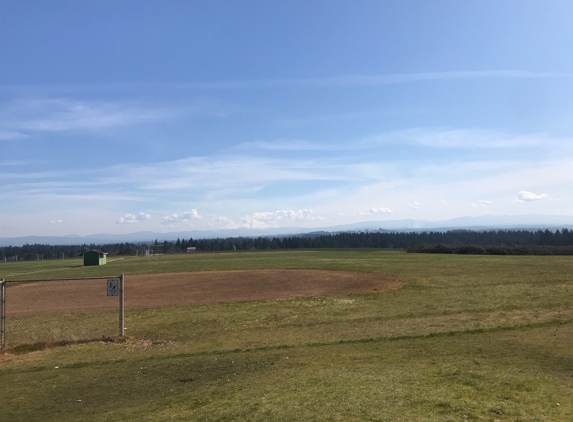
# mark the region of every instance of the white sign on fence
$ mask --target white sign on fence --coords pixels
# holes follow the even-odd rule
[[[118,279],[110,279],[108,280],[107,281],[107,296],[118,296]]]

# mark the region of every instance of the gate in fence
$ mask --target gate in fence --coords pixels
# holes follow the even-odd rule
[[[65,341],[86,341],[119,336],[124,337],[124,274],[117,276],[107,277],[47,280],[23,280],[13,281],[0,279],[0,348],[4,349],[26,344]]]

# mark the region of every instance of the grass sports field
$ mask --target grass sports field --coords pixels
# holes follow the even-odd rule
[[[573,421],[573,257],[429,255],[377,250],[282,251],[219,253],[112,258],[106,266],[83,268],[79,260],[27,262],[0,264],[0,276],[10,280],[81,277],[126,274],[126,323],[128,339],[125,343],[93,343],[53,348],[20,354],[0,354],[0,421],[134,420],[141,421],[270,421]],[[158,296],[157,284],[165,283],[174,301],[129,307],[130,276],[134,293],[148,290],[139,300]],[[209,292],[211,300],[198,300],[205,291],[197,288],[198,279]],[[316,277],[321,280],[321,289],[313,289]],[[274,300],[269,295],[275,290],[282,293]],[[265,279],[274,288],[263,290]],[[187,281],[181,273],[194,272]],[[324,290],[329,281],[337,288]],[[226,277],[240,272],[244,278]],[[224,282],[233,279],[232,288]]]

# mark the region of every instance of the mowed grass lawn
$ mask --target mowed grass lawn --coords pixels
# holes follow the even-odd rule
[[[378,272],[401,277],[406,283],[400,290],[340,297],[319,297],[126,311],[126,324],[129,340],[125,343],[97,343],[53,348],[19,355],[0,355],[0,421],[32,421],[103,420],[248,421],[573,421],[573,257],[423,255],[381,250],[302,250],[257,252],[206,253],[112,260],[101,268],[83,268],[79,260],[0,264],[0,276],[10,279],[96,276],[126,273],[126,294],[129,294],[129,274],[217,270],[287,268]]]

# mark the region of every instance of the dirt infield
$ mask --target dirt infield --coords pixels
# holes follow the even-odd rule
[[[207,304],[227,302],[280,299],[296,297],[342,295],[353,293],[369,293],[400,288],[404,283],[396,277],[381,274],[354,272],[315,270],[250,270],[246,271],[220,271],[135,275],[126,275],[125,284],[125,310],[144,308]],[[117,297],[106,297],[106,285],[104,279],[83,281],[54,281],[34,283],[9,287],[7,293],[7,313],[13,315],[24,315],[28,314],[108,310],[117,309]]]
[[[259,270],[255,271],[225,271],[130,276],[126,280],[126,308],[133,308],[205,304],[224,302],[279,299],[295,297],[339,295],[374,292],[400,288],[403,283],[397,278],[379,274],[336,271],[308,270]]]

